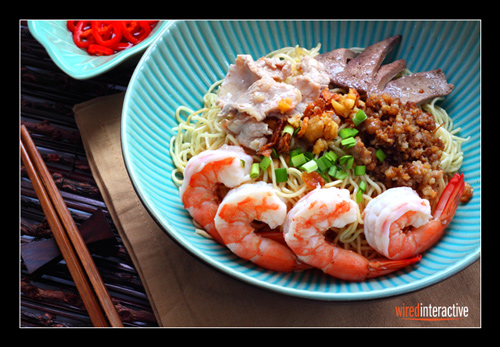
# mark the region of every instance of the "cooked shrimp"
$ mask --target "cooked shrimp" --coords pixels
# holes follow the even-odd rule
[[[344,249],[327,241],[324,234],[329,229],[333,227],[340,228],[355,221],[359,212],[358,205],[351,199],[348,189],[330,188],[316,189],[300,199],[288,213],[284,226],[285,241],[300,259],[306,263],[320,269],[327,274],[340,279],[355,281],[362,281],[366,279],[383,275],[394,271],[418,261],[421,257],[416,257],[412,259],[395,261],[386,259],[370,260],[355,252]]]
[[[185,207],[196,222],[202,226],[208,234],[212,236],[215,240],[222,244],[223,242],[214,225],[214,219],[221,200],[217,191],[220,185],[232,188],[250,180],[250,171],[253,161],[252,157],[246,154],[242,148],[238,146],[232,146],[224,145],[216,150],[207,150],[191,158],[188,162],[184,172],[184,179],[180,191],[180,195]]]
[[[227,247],[235,254],[245,260],[249,260],[263,268],[275,271],[288,272],[303,269],[303,265],[289,248],[277,241],[264,237],[256,232],[251,223],[256,220],[267,224],[273,229],[283,224],[287,213],[287,206],[278,196],[272,185],[264,182],[257,182],[244,184],[229,191],[219,206],[215,219],[215,226]]]
[[[390,259],[403,259],[412,257],[425,251],[439,240],[453,217],[464,189],[464,180],[463,175],[455,174],[441,195],[433,215],[428,201],[419,197],[417,193],[410,188],[404,187],[390,188],[370,201],[365,208],[364,225],[366,238],[371,247]]]

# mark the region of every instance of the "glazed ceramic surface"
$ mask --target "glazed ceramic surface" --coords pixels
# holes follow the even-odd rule
[[[134,186],[147,209],[169,236],[188,251],[217,270],[250,284],[288,295],[321,300],[361,300],[385,297],[410,292],[439,282],[455,274],[477,260],[480,254],[481,180],[480,142],[481,126],[480,74],[480,23],[475,21],[216,21],[174,21],[166,24],[161,33],[144,54],[130,82],[123,107],[122,122],[122,144],[125,163]],[[171,172],[174,167],[169,152],[170,140],[175,133],[173,129],[176,125],[174,114],[177,108],[183,105],[195,110],[202,107],[202,97],[214,82],[223,78],[238,54],[250,54],[256,59],[278,48],[298,45],[309,49],[321,43],[321,53],[343,47],[364,47],[396,34],[402,34],[402,41],[388,57],[393,60],[405,58],[410,71],[417,72],[441,68],[456,89],[439,104],[449,112],[456,128],[461,127],[460,136],[470,138],[463,145],[464,159],[461,171],[474,189],[473,198],[466,205],[461,205],[443,238],[425,254],[419,263],[389,275],[359,283],[347,282],[330,277],[317,270],[311,270],[294,273],[281,273],[265,270],[235,256],[224,247],[195,233],[191,218],[185,210],[179,197],[178,188],[171,180]]]
[[[106,72],[133,56],[144,51],[160,32],[162,28],[168,23],[164,21],[159,22],[153,29],[151,33],[145,40],[134,46],[112,55],[108,56],[94,56],[90,55],[85,51],[79,48],[74,44],[71,32],[67,29],[65,20],[35,20],[27,22],[31,34],[42,44],[56,65],[67,74],[76,79],[86,79],[94,77]]]

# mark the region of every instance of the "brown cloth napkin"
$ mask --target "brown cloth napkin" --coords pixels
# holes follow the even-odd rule
[[[124,93],[90,100],[74,107],[75,115],[92,171],[117,228],[142,280],[159,325],[166,327],[421,327],[481,327],[480,261],[476,262],[461,272],[442,282],[418,291],[390,298],[357,302],[325,302],[292,297],[272,292],[249,285],[224,275],[198,260],[172,241],[152,219],[134,191],[123,162],[120,139],[121,113]],[[427,321],[402,319],[397,314],[397,308],[416,308],[430,305],[437,307],[454,307],[467,308],[468,316],[459,320]]]

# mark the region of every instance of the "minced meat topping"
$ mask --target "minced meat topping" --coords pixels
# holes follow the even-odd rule
[[[365,113],[368,118],[357,127],[359,131],[356,143],[350,150],[358,163],[366,166],[369,172],[389,188],[399,186],[407,186],[417,191],[422,198],[432,200],[438,197],[437,180],[443,177],[444,173],[440,166],[440,161],[444,144],[435,134],[436,126],[433,116],[423,111],[412,103],[403,104],[399,100],[383,93],[383,95],[372,95],[365,100]],[[385,152],[386,158],[381,162],[375,155],[378,148]]]

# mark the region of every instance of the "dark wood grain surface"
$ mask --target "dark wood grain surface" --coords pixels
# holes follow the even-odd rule
[[[31,36],[26,21],[20,21],[20,124],[25,124],[51,173],[77,225],[91,237],[103,239],[88,241],[90,251],[123,322],[126,327],[156,327],[157,323],[140,279],[114,225],[89,168],[72,109],[74,105],[97,97],[125,91],[139,57],[135,57],[107,73],[88,80],[77,80],[68,76],[57,67],[40,44]],[[54,248],[51,232],[30,181],[20,161],[20,233],[19,270],[20,290],[19,327],[49,327],[53,326],[84,327],[92,326],[66,265]],[[38,264],[33,261],[28,255],[35,257]],[[24,252],[26,260],[22,257]]]

